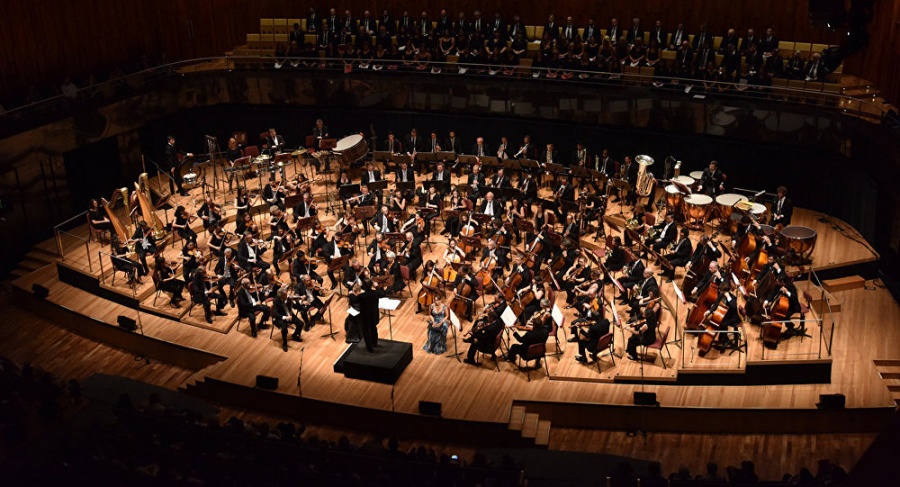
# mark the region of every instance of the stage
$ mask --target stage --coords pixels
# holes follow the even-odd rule
[[[667,347],[640,363],[622,358],[625,339],[621,331],[615,331],[615,362],[603,353],[600,365],[576,363],[577,346],[559,331],[559,356],[547,356],[548,376],[543,367],[530,371],[531,381],[517,365],[500,360],[499,370],[487,356],[478,366],[467,365],[450,356],[455,350],[465,352],[469,346],[449,333],[447,354],[436,356],[423,352],[427,325],[406,291],[400,308],[379,324],[379,337],[412,344],[412,360],[393,384],[348,378],[333,369],[346,348],[343,330],[348,300],[337,296],[327,317],[338,333],[335,339],[321,336],[332,330],[326,322],[303,334],[303,343],[290,342],[288,354],[281,351],[280,335],[263,330],[255,340],[246,321],[238,322],[236,308],[226,307],[227,317],[216,317],[212,325],[204,323],[201,309],[169,308],[167,296],[158,297],[148,279],[134,290],[125,285],[121,272],[113,283],[108,259],[97,252],[109,250],[96,241],[85,244],[77,238],[87,238],[86,224],[68,230],[63,259],[13,281],[16,303],[91,339],[196,371],[178,387],[193,394],[264,411],[277,402],[278,414],[304,410],[312,402],[381,415],[388,410],[407,417],[418,416],[420,401],[440,403],[444,420],[521,431],[526,438],[545,437],[554,424],[568,428],[629,430],[640,423],[642,414],[652,415],[652,427],[658,431],[759,433],[877,431],[894,410],[893,396],[879,374],[900,357],[895,345],[900,342],[900,309],[887,290],[866,282],[866,286],[825,292],[806,265],[797,287],[815,299],[808,318],[822,324],[806,326],[811,336],[783,341],[775,351],[762,348],[758,326],[744,325],[745,351],[731,354],[714,352],[700,358],[694,351],[694,336],[682,333],[687,307],[679,302],[671,284],[662,284],[664,307],[661,329],[670,329]],[[833,273],[878,260],[868,244],[846,237],[857,234],[849,224],[797,207],[793,223],[813,228],[819,233],[811,269]],[[846,394],[845,411],[815,411],[820,394]],[[655,392],[660,406],[651,410],[633,405],[634,391]],[[444,251],[446,240],[435,233],[423,258],[435,258]],[[278,378],[279,388],[273,392],[255,389],[257,374]],[[701,420],[712,410],[734,419],[728,428]],[[114,324],[120,315],[137,319],[141,329],[127,333]],[[564,293],[557,293],[557,304],[568,324],[575,316],[565,308]],[[321,209],[327,204],[323,183],[312,185]],[[33,283],[46,287],[50,294],[43,301],[32,294]],[[166,257],[178,257],[180,242],[168,246]],[[189,199],[175,196],[171,205],[190,204]],[[553,337],[547,343],[548,354],[558,350]],[[334,222],[334,213],[321,214],[324,223]],[[207,238],[197,222],[201,249]],[[591,234],[583,248],[594,248]],[[224,196],[226,205],[235,198],[230,192]],[[421,285],[410,284],[414,295]],[[234,210],[225,206],[231,221]]]

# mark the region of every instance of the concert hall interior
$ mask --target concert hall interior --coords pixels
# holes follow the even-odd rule
[[[0,474],[11,486],[78,481],[106,484],[517,485],[893,485],[900,438],[900,198],[900,2],[884,0],[548,2],[326,2],[161,0],[148,2],[8,0],[0,85],[0,374]]]

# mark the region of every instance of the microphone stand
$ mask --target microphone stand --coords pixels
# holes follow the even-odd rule
[[[302,375],[303,355],[305,350],[305,346],[300,349],[300,357],[298,373],[297,384],[299,391],[299,397],[303,398],[302,389]]]

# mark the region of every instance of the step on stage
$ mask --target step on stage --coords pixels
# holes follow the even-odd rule
[[[369,352],[362,342],[351,344],[335,363],[334,368],[334,373],[342,373],[348,378],[365,380],[388,384],[394,384],[412,360],[413,356],[411,343],[390,340],[380,339],[373,352]]]

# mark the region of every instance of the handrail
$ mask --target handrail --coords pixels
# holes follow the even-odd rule
[[[684,328],[682,331],[682,344],[686,343],[686,337],[692,334],[699,335],[710,333],[715,335],[724,334],[739,334],[738,340],[742,347],[746,349],[747,339],[743,327],[736,330],[718,330],[696,329],[690,329]],[[718,364],[710,364],[705,366],[697,365],[693,365],[694,347],[691,347],[691,365],[689,366],[685,359],[686,346],[681,346],[682,356],[682,368],[686,369],[689,368],[708,369],[718,367]],[[741,353],[738,353],[736,369],[741,369]]]
[[[206,57],[179,61],[144,70],[100,83],[78,89],[79,97],[90,98],[89,94],[133,80],[157,76],[186,75],[191,73],[178,71],[185,68],[218,61],[269,64],[274,71],[274,57],[269,55],[252,55],[243,54]],[[820,108],[847,113],[852,110],[859,116],[869,118],[883,117],[884,111],[881,107],[867,100],[854,98],[842,94],[778,86],[778,90],[783,93],[794,94],[798,97],[815,94],[815,100],[826,99],[845,102],[843,107],[839,102],[832,107],[824,106]],[[544,82],[606,84],[611,80],[595,77],[594,75],[617,75],[612,81],[617,85],[623,82],[649,83],[660,78],[636,73],[618,73],[559,69],[555,71],[573,73],[573,77],[568,80],[559,79],[549,80],[545,77],[538,77],[534,82]],[[8,118],[19,118],[29,112],[45,106],[49,107],[59,101],[73,102],[62,94],[33,103],[10,109],[4,115]],[[351,61],[342,58],[290,57],[285,56],[286,61],[304,61],[325,64],[326,69],[342,70],[345,63],[358,65],[358,58]],[[771,86],[747,84],[744,90],[718,93],[716,97],[737,98],[759,98],[753,95],[758,93],[767,95],[773,90]],[[469,70],[465,76],[474,77],[493,77],[488,74],[474,73],[475,70],[492,68],[490,64],[454,63],[428,61],[427,65],[452,68],[463,66]],[[511,65],[499,67],[503,69],[514,69],[517,73],[523,70],[529,71],[529,76],[515,76],[518,80],[533,79],[535,73],[549,72],[550,68],[530,66]],[[664,80],[700,84],[702,80],[666,76]],[[434,76],[429,69],[421,70],[401,70],[403,74],[422,74],[430,77]],[[372,60],[369,64],[391,64],[402,65],[403,61],[399,60],[381,61]],[[229,65],[217,68],[213,67],[205,71],[242,69],[238,66]],[[586,80],[579,80],[577,74],[585,74],[593,76]],[[394,70],[385,69],[378,72],[389,73]],[[737,83],[730,82],[726,84],[737,86]],[[848,109],[847,104],[856,106]],[[376,72],[371,69],[364,72]],[[866,107],[871,113],[862,109]],[[284,71],[289,71],[294,68],[288,68]]]
[[[60,235],[64,234],[83,242],[88,262],[89,271],[93,273],[92,263],[90,255],[89,240],[61,229],[55,227],[54,231],[56,240],[57,250],[60,260],[65,261],[66,256]]]

